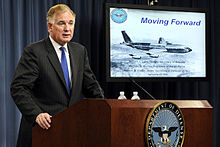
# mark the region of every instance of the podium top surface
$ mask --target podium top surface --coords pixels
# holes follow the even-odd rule
[[[130,108],[135,107],[144,108],[149,107],[147,108],[152,108],[157,104],[161,102],[172,102],[176,104],[179,108],[213,108],[209,103],[207,100],[127,100],[109,99],[86,99],[84,100],[95,101],[104,101],[111,107],[128,107],[126,108],[132,107]]]

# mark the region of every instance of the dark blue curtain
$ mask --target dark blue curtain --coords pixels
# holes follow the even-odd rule
[[[16,144],[17,135],[20,121],[20,113],[16,107],[10,95],[10,84],[16,67],[24,47],[30,43],[39,40],[48,36],[46,21],[46,13],[51,6],[58,3],[64,3],[68,5],[74,10],[77,15],[76,27],[73,40],[79,42],[87,47],[90,59],[90,63],[93,70],[105,92],[105,96],[108,98],[117,98],[120,90],[124,90],[128,94],[127,97],[131,97],[130,92],[136,90],[136,87],[131,84],[119,83],[109,83],[105,82],[105,55],[105,26],[104,15],[105,11],[104,6],[104,2],[117,3],[142,4],[146,5],[148,0],[52,0],[1,0],[0,3],[0,59],[0,78],[1,82],[0,89],[0,147],[14,147]],[[217,54],[220,54],[219,46],[220,30],[218,26],[220,26],[220,21],[219,17],[220,11],[218,7],[220,3],[216,0],[159,0],[159,6],[166,6],[188,7],[197,8],[206,8],[209,12],[209,34],[208,39],[210,44],[207,49],[209,53],[209,62],[208,62],[210,77],[207,81],[164,81],[139,83],[158,99],[204,99],[209,101],[214,108],[214,134],[214,146],[220,146],[217,140],[220,135],[220,129],[218,125],[220,121],[218,116],[220,115],[219,97],[220,79],[220,71],[218,67],[220,64],[220,59]],[[145,94],[140,91],[139,94],[141,98],[148,98]]]

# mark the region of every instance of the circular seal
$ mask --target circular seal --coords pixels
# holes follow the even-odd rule
[[[176,104],[175,104],[171,102],[162,102],[158,104],[157,104],[148,116],[147,119],[145,129],[145,136],[147,143],[149,147],[182,147],[184,139],[185,134],[184,119],[181,111]]]
[[[111,13],[111,18],[114,22],[118,23],[122,23],[126,21],[127,19],[127,14],[123,9],[115,8]]]

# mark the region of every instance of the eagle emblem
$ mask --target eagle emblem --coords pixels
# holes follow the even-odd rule
[[[185,133],[183,116],[180,109],[179,110],[178,106],[173,103],[169,102],[163,102],[158,104],[157,104],[148,116],[147,118],[146,125],[145,136],[147,143],[149,147],[181,147],[183,143]]]
[[[168,131],[167,128],[167,126],[163,126],[163,130],[162,131],[161,127],[153,127],[152,129],[156,132],[158,132],[158,134],[161,138],[161,143],[164,144],[168,144],[169,146],[169,142],[171,142],[168,137],[170,137],[172,132],[176,130],[178,127],[170,127]]]
[[[112,10],[111,13],[111,17],[112,21],[114,21],[116,23],[122,23],[126,21],[127,19],[127,15],[126,11],[120,8],[116,8]]]

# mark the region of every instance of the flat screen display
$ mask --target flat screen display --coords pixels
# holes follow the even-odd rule
[[[200,9],[157,7],[151,7],[140,5],[132,5],[106,4],[106,44],[107,52],[106,56],[107,62],[107,81],[121,80],[131,78],[146,80],[147,79],[171,79],[202,78],[206,78],[207,74],[206,63],[206,47],[207,43],[206,40],[206,11]]]

